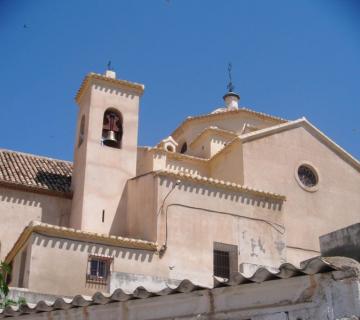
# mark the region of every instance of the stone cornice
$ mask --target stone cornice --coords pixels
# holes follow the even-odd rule
[[[58,197],[69,199],[73,199],[73,192],[67,192],[52,190],[38,186],[32,186],[17,182],[13,182],[1,181],[0,179],[0,186],[9,189],[22,191],[35,193],[38,194],[48,195]]]
[[[181,180],[186,180],[191,181],[198,184],[209,185],[216,187],[230,190],[239,192],[243,192],[251,194],[255,196],[267,198],[275,200],[286,201],[286,196],[275,193],[267,192],[262,190],[256,189],[243,185],[237,184],[233,182],[216,179],[209,177],[188,174],[188,173],[168,171],[169,170],[159,170],[152,173],[156,176],[167,176],[177,178]]]
[[[201,162],[206,162],[209,160],[207,159],[180,153],[176,152],[171,152],[161,148],[155,147],[153,148],[149,148],[148,150],[157,154],[164,154],[170,158],[190,161]]]
[[[90,74],[86,75],[75,97],[75,100],[78,104],[81,98],[81,97],[86,89],[90,84],[92,80],[96,80],[105,81],[112,84],[112,85],[129,89],[133,90],[136,93],[140,96],[143,94],[145,87],[143,84],[132,82],[126,80],[114,79],[100,74],[92,73],[88,73]]]
[[[9,264],[12,260],[27,241],[32,233],[36,233],[48,236],[65,238],[72,240],[84,241],[94,243],[102,244],[127,248],[154,251],[158,250],[158,246],[157,243],[137,239],[127,238],[112,235],[108,235],[91,232],[53,225],[48,224],[36,221],[32,221],[22,232],[12,248],[7,255],[5,259]]]

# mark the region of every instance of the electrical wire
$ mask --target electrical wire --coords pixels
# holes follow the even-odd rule
[[[183,204],[179,203],[172,203],[167,206],[165,212],[165,241],[161,251],[162,251],[162,255],[164,254],[167,247],[168,235],[168,211],[170,207],[183,207],[185,208],[199,210],[207,212],[222,214],[229,215],[234,217],[246,219],[250,220],[263,222],[269,225],[282,235],[285,234],[285,227],[282,225],[263,219],[259,218],[255,218],[224,211],[220,211],[216,210],[193,206]],[[166,199],[169,195],[175,188],[174,186],[173,188],[164,199],[163,203],[160,209],[159,208],[159,212],[163,209],[164,205]]]

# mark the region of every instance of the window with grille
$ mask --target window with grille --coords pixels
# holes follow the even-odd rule
[[[230,254],[228,251],[214,250],[214,275],[220,277],[225,278],[229,278],[230,276]]]
[[[107,257],[90,255],[88,261],[88,267],[87,274],[86,278],[87,282],[97,283],[102,284],[106,284],[109,276],[110,274],[110,266],[112,262],[112,258],[111,257]]]

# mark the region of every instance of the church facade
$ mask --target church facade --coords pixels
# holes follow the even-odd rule
[[[212,287],[216,278],[228,279],[237,272],[249,277],[261,266],[275,271],[286,262],[299,266],[302,261],[319,255],[319,236],[359,221],[360,201],[360,163],[304,118],[291,121],[239,107],[239,95],[231,91],[224,95],[224,106],[208,114],[186,118],[170,135],[152,147],[140,147],[137,140],[140,99],[144,89],[144,85],[117,79],[114,71],[109,70],[103,75],[91,73],[86,76],[76,96],[76,101],[79,106],[73,163],[0,149],[0,215],[3,222],[0,226],[0,259],[12,264],[13,270],[9,285],[31,291],[59,295],[93,294],[98,291],[111,292],[120,287],[130,292],[141,285],[149,290],[160,290],[167,285],[177,285],[185,279],[204,287]]]

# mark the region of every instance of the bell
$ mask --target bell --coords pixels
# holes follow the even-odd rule
[[[116,135],[115,131],[107,131],[103,139],[103,144],[110,147],[116,147],[118,146],[118,142],[116,138]]]

